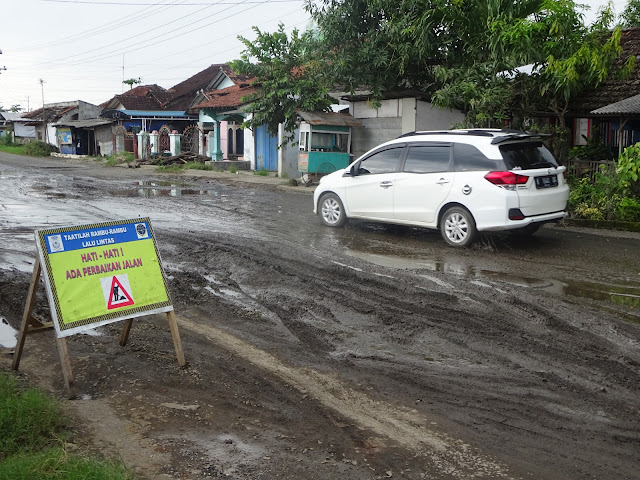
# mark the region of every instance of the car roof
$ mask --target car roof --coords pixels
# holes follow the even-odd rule
[[[485,139],[489,139],[491,144],[497,144],[509,141],[528,140],[534,139],[539,140],[550,135],[546,134],[530,133],[517,130],[499,129],[455,129],[451,130],[417,131],[406,133],[393,140],[406,139],[418,139],[421,137],[430,137],[430,140],[433,136],[444,137],[451,141],[452,137],[466,138],[473,137],[478,137],[479,143],[487,143]],[[474,141],[468,142],[463,143],[477,143]]]

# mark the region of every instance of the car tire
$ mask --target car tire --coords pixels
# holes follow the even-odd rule
[[[529,237],[536,233],[541,226],[541,223],[533,223],[524,227],[509,231],[512,236],[519,237]]]
[[[468,210],[462,207],[455,206],[446,210],[441,219],[440,226],[440,231],[443,238],[450,246],[457,247],[465,247],[471,244],[475,239],[477,235],[477,231],[474,218]]]
[[[319,207],[320,218],[325,225],[331,227],[339,227],[343,226],[347,218],[344,209],[344,207],[339,197],[335,194],[331,193],[327,193],[320,198]]]

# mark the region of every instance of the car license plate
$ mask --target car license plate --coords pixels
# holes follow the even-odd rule
[[[541,189],[543,188],[556,187],[558,186],[558,182],[557,175],[550,175],[544,176],[535,177],[536,188]]]

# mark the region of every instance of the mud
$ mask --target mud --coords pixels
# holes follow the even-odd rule
[[[178,368],[166,319],[157,315],[134,321],[127,346],[119,347],[120,323],[99,328],[99,335],[70,336],[68,343],[79,398],[68,403],[76,433],[74,448],[120,457],[140,478],[329,479],[431,478],[640,479],[640,311],[640,237],[636,235],[547,226],[526,242],[506,235],[485,236],[470,250],[449,249],[434,231],[352,222],[338,230],[323,228],[311,212],[311,196],[277,192],[271,184],[237,183],[230,174],[169,176],[143,170],[105,168],[77,161],[37,160],[0,154],[0,313],[14,329],[19,326],[33,263],[33,229],[150,216],[169,280],[188,367]],[[53,334],[29,335],[19,372],[62,398],[65,394]],[[47,316],[47,303],[41,290],[37,303],[37,314]],[[11,353],[0,355],[0,368],[10,371]]]

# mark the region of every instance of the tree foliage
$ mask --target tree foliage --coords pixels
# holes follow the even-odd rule
[[[284,130],[289,133],[284,142],[292,140],[292,133],[297,127],[297,117],[296,110],[317,111],[327,111],[333,102],[332,98],[328,95],[329,87],[325,77],[321,73],[321,66],[316,51],[317,42],[312,33],[308,31],[301,33],[295,28],[289,37],[284,29],[284,25],[280,24],[278,30],[273,33],[262,32],[258,27],[252,27],[256,35],[256,40],[249,40],[243,37],[239,37],[245,47],[240,59],[231,62],[231,66],[237,73],[256,77],[255,85],[259,87],[257,92],[246,97],[250,104],[247,110],[253,113],[252,117],[245,122],[245,127],[254,128],[265,124],[269,133],[277,136],[279,124],[284,124]]]
[[[629,0],[625,8],[620,16],[620,24],[623,28],[627,28],[640,27],[640,0]]]
[[[137,85],[142,83],[142,82],[141,78],[132,78],[125,80],[122,83],[127,85],[131,88],[129,89],[133,89],[134,85]]]
[[[336,86],[350,92],[368,89],[374,102],[395,90],[418,90],[433,97],[433,101],[440,106],[460,109],[465,112],[467,126],[501,126],[509,115],[515,100],[523,106],[563,117],[570,99],[586,89],[596,87],[610,75],[615,58],[620,54],[620,30],[609,31],[613,18],[610,5],[601,11],[597,22],[589,27],[585,26],[580,6],[571,0],[404,0],[308,0],[307,8],[318,25],[328,75]],[[534,75],[524,74],[517,67],[531,64]],[[628,72],[633,66],[632,58],[621,71]]]

